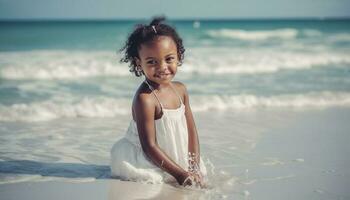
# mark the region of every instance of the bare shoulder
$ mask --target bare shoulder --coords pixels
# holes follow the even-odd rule
[[[150,94],[142,92],[143,93],[137,93],[135,94],[133,102],[133,106],[141,106],[139,105],[146,106],[150,106],[154,105],[154,103],[153,99]]]
[[[155,108],[155,102],[153,97],[152,96],[152,91],[147,87],[143,84],[142,83],[136,92],[133,100],[132,107],[133,111],[135,111],[139,112],[142,110],[154,110]]]

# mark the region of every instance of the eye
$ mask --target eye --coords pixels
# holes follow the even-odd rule
[[[152,65],[156,64],[156,61],[154,60],[149,60],[148,59],[147,64]]]
[[[165,60],[169,63],[170,63],[174,61],[175,57],[169,57]]]

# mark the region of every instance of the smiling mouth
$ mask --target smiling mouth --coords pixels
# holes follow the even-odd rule
[[[162,73],[160,74],[156,74],[157,77],[162,77],[167,76],[172,74],[170,73]]]

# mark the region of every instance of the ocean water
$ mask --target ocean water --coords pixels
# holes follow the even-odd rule
[[[109,150],[114,142],[123,135],[130,119],[131,100],[136,89],[142,80],[129,73],[127,65],[119,62],[121,55],[119,51],[136,22],[132,21],[97,21],[93,22],[0,22],[0,182],[4,184],[14,182],[31,180],[40,181],[56,178],[87,181],[91,179],[108,177]],[[179,69],[176,79],[186,84],[190,94],[192,111],[198,118],[200,128],[207,130],[215,130],[219,125],[226,136],[232,138],[231,148],[224,150],[233,158],[226,160],[224,154],[216,154],[212,152],[223,143],[210,136],[210,131],[205,131],[202,135],[203,149],[214,164],[219,162],[223,168],[254,148],[256,135],[268,126],[268,120],[264,126],[254,126],[245,124],[248,120],[261,123],[262,116],[257,119],[251,119],[250,111],[274,109],[310,110],[334,107],[350,107],[350,20],[251,20],[224,21],[170,21],[176,28],[183,39],[186,50],[184,63]],[[221,124],[219,119],[231,120],[221,116],[229,112],[238,131],[234,136],[224,132],[231,125]],[[208,116],[215,112],[219,116],[213,120]],[[216,123],[207,126],[205,123],[212,120]],[[248,134],[242,132],[249,129]]]
[[[349,67],[350,63],[350,22],[346,20],[340,21],[321,21],[205,21],[197,28],[192,21],[178,22],[171,22],[183,38],[186,50],[185,61],[176,78],[187,85],[193,101],[201,103],[192,104],[194,111],[232,109],[242,109],[258,107],[300,107],[304,108],[326,106],[349,105],[350,91]],[[118,51],[125,42],[125,38],[136,22],[22,22],[1,23],[0,44],[0,120],[9,122],[14,121],[45,121],[53,119],[83,117],[112,117],[128,114],[130,109],[130,101],[141,79],[135,78],[128,70],[127,65],[118,62],[121,55]]]

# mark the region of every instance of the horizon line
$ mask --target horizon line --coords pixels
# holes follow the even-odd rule
[[[274,20],[278,21],[279,20],[350,20],[350,16],[332,16],[328,17],[213,17],[209,18],[201,17],[176,18],[166,17],[166,20],[171,21],[255,21]],[[148,21],[155,16],[148,18],[28,18],[0,18],[0,22],[70,22],[68,21],[75,22],[104,21]]]

